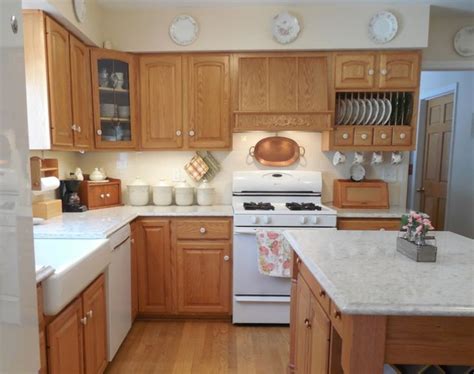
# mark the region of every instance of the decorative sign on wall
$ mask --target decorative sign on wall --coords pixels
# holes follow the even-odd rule
[[[393,13],[386,11],[382,11],[375,14],[370,20],[368,30],[370,39],[374,42],[378,44],[384,44],[389,42],[396,36],[398,29],[398,21],[396,17]]]
[[[180,15],[175,17],[171,23],[169,29],[169,34],[172,40],[177,44],[183,46],[190,45],[197,39],[199,31],[199,26],[195,19],[188,15]]]
[[[460,55],[464,57],[469,57],[474,56],[474,26],[466,26],[462,28],[455,34],[453,42],[454,42],[454,48],[456,52]]]
[[[285,11],[278,14],[273,18],[272,25],[272,33],[274,38],[278,43],[283,44],[287,44],[293,42],[298,36],[301,28],[297,17]]]

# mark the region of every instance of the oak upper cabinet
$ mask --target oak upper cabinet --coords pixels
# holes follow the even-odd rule
[[[83,315],[87,318],[87,322],[84,326],[84,342],[85,374],[94,374],[103,373],[107,365],[107,340],[106,311],[105,278],[102,274],[98,279],[91,284],[82,294]]]
[[[92,137],[93,131],[92,127],[93,119],[91,80],[90,57],[89,49],[74,36],[70,35],[70,53],[71,83],[72,89],[71,93],[72,103],[73,129],[74,143],[75,147],[85,150],[90,149],[93,143]]]
[[[379,77],[379,88],[416,88],[419,86],[420,66],[421,57],[419,52],[398,52],[385,52],[380,54],[379,61],[380,76]]]
[[[178,241],[175,246],[176,256],[176,283],[177,309],[178,313],[213,314],[228,314],[230,311],[230,285],[231,263],[230,258],[231,254],[230,243],[226,241],[219,241],[215,242],[207,241]]]
[[[254,130],[268,130],[272,131],[287,130],[320,131],[330,129],[333,112],[332,53],[253,53],[251,54],[234,54],[232,65],[234,132]]]
[[[89,48],[71,34],[55,20],[38,10],[26,10],[22,13],[24,18],[25,70],[27,86],[27,103],[29,129],[30,149],[85,150],[92,148],[91,134],[92,126],[92,106],[90,80],[90,69]]]
[[[139,306],[138,307],[140,314],[168,314],[172,312],[171,273],[170,221],[161,219],[141,219],[137,221],[138,289]]]
[[[139,57],[140,92],[141,114],[141,148],[146,149],[174,149],[183,147],[183,118],[182,95],[182,75],[183,57],[180,55],[144,55]]]
[[[48,362],[48,369],[50,374],[73,373],[84,373],[84,358],[83,335],[83,319],[82,300],[78,298],[65,309],[48,325],[47,330]]]
[[[230,147],[231,139],[230,121],[231,117],[230,108],[230,56],[226,54],[192,54],[186,57],[186,73],[185,81],[186,87],[185,108],[184,112],[186,128],[186,144],[188,149],[225,149]]]
[[[376,53],[335,53],[335,85],[336,89],[347,89],[356,88],[360,89],[365,88],[372,88],[375,83]]]
[[[136,57],[130,54],[116,51],[96,48],[91,50],[92,91],[94,115],[95,147],[101,149],[132,149],[136,147],[138,135],[137,128],[136,87],[135,88],[136,76],[135,68],[136,62]]]

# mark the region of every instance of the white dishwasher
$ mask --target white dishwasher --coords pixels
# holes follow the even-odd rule
[[[131,318],[131,264],[130,225],[127,224],[112,234],[109,238],[112,249],[112,258],[107,273],[107,308],[108,348],[108,361],[112,360],[129,331],[132,323]]]

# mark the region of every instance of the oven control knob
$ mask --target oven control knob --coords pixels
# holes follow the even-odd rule
[[[268,216],[264,216],[263,219],[263,223],[265,224],[269,224],[271,222],[271,218]]]
[[[313,224],[317,224],[318,222],[318,217],[314,216],[312,218],[312,222]]]
[[[308,219],[304,216],[300,217],[300,223],[302,224],[306,224],[307,220]]]
[[[256,216],[251,216],[251,223],[253,224],[257,224],[258,222],[258,217]]]

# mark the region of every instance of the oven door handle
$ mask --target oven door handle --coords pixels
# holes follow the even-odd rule
[[[255,235],[257,230],[257,228],[247,227],[238,227],[234,228],[234,234],[241,235]]]

